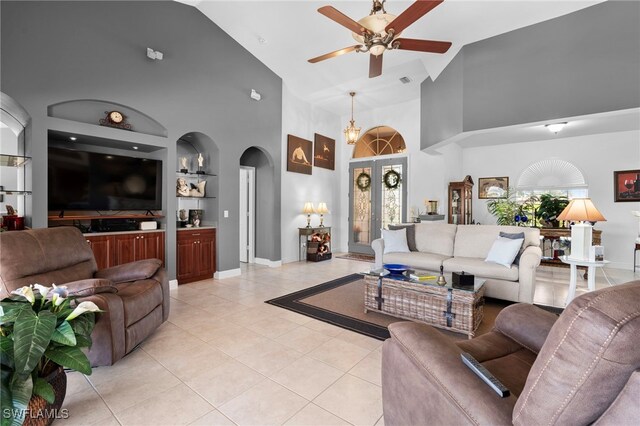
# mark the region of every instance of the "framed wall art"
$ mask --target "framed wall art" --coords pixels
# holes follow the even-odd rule
[[[314,166],[332,170],[335,170],[335,140],[319,134],[315,133],[314,138]]]
[[[506,198],[508,194],[509,181],[509,177],[490,177],[486,178],[479,178],[478,185],[478,199],[487,199]]]
[[[287,171],[311,175],[312,173],[312,164],[310,160],[312,159],[312,142],[292,135],[288,135],[287,164]]]
[[[640,169],[635,170],[614,171],[614,202],[636,202],[640,201]]]

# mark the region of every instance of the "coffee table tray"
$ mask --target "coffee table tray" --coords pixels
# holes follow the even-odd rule
[[[395,277],[370,275],[365,274],[365,312],[370,311],[380,312],[399,318],[422,322],[440,328],[455,332],[467,334],[469,338],[473,337],[483,318],[484,294],[484,285],[480,285],[478,289],[474,291],[455,289],[450,286],[442,287],[428,283],[424,283],[400,279]]]

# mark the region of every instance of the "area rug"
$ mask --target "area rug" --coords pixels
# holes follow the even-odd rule
[[[391,323],[404,320],[375,312],[364,313],[364,281],[361,274],[353,274],[267,301],[267,303],[287,309],[349,330],[381,340],[385,340],[390,337],[387,327]],[[475,335],[484,334],[492,329],[497,314],[505,307],[513,303],[497,299],[485,298],[484,313],[484,318]],[[439,329],[438,330],[456,340],[467,340],[467,335]]]
[[[372,263],[375,261],[375,257],[372,255],[363,254],[355,253],[346,253],[339,255],[335,256],[335,258],[352,260],[369,262]]]

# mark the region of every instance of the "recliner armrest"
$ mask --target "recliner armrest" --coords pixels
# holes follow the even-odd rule
[[[93,278],[91,279],[87,279],[70,282],[64,284],[67,288],[69,295],[80,297],[85,297],[102,293],[116,293],[117,289],[109,279],[99,279]]]
[[[462,351],[452,340],[430,326],[411,322],[398,322],[388,325],[392,338],[386,341],[383,346],[382,372],[383,376],[383,398],[385,414],[385,423],[392,424],[424,422],[428,420],[430,424],[511,424],[512,411],[517,399],[514,395],[502,399],[462,362],[460,355]],[[411,360],[410,366],[402,358]]]
[[[497,316],[494,325],[494,329],[535,353],[539,353],[551,329],[559,316],[533,305],[525,303],[519,303],[505,307]]]
[[[160,269],[162,262],[158,259],[146,259],[116,266],[97,271],[94,275],[95,278],[102,278],[110,280],[114,283],[120,283],[134,281],[151,278]]]

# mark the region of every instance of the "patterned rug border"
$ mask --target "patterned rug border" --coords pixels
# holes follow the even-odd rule
[[[300,300],[356,281],[362,279],[364,275],[356,273],[336,279],[305,289],[276,298],[264,302],[279,307],[346,329],[381,340],[385,340],[390,337],[388,329],[380,325],[358,319],[301,302]]]
[[[365,262],[374,263],[375,261],[375,257],[371,255],[362,254],[354,253],[344,253],[346,254],[336,255],[335,258],[340,259],[344,259],[360,261]]]

